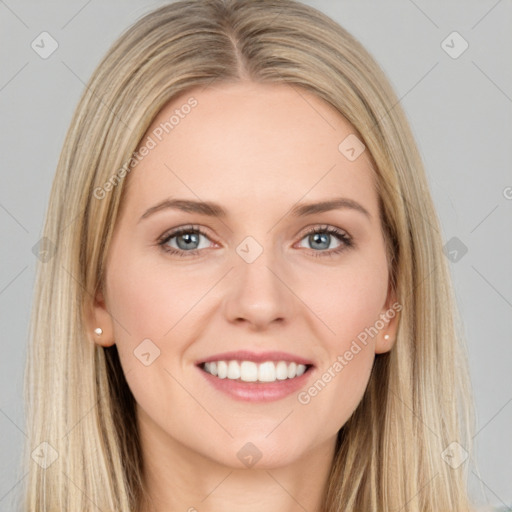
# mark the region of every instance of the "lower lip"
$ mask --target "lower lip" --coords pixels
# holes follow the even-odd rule
[[[229,379],[221,379],[208,373],[199,367],[197,367],[206,380],[214,387],[218,390],[223,392],[233,398],[239,400],[251,402],[267,402],[282,399],[295,392],[304,386],[314,367],[310,367],[305,373],[298,377],[291,379],[279,380],[272,382],[265,383],[261,382],[246,382]]]

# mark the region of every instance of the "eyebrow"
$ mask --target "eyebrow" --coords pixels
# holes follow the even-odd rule
[[[227,211],[219,205],[213,202],[168,198],[146,210],[139,220],[139,222],[144,219],[157,212],[167,209],[173,209],[212,217],[225,218],[228,216]],[[368,210],[357,202],[351,199],[341,197],[313,203],[302,203],[295,206],[289,211],[291,215],[297,217],[302,217],[334,210],[350,209],[362,213],[370,220],[372,217]]]

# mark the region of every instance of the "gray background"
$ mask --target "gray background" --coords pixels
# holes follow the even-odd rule
[[[450,264],[467,337],[477,411],[476,458],[480,474],[472,470],[470,482],[474,500],[480,504],[512,505],[512,207],[512,4],[510,0],[446,1],[409,0],[383,1],[354,0],[346,1],[312,0],[305,2],[327,13],[356,36],[366,46],[385,70],[407,113],[424,160],[434,200],[441,219],[444,243],[463,243],[468,252]],[[22,392],[22,375],[36,259],[31,249],[39,239],[53,174],[73,110],[92,71],[115,38],[136,19],[164,2],[77,0],[70,1],[0,0],[0,104],[1,118],[0,258],[0,311],[2,343],[0,362],[0,510],[9,511],[24,475],[17,471],[24,435]],[[58,43],[58,48],[48,59],[42,59],[30,46],[42,31],[48,31]],[[455,30],[469,43],[469,48],[456,59],[448,55],[440,44]],[[461,48],[460,42],[448,40],[453,52]]]

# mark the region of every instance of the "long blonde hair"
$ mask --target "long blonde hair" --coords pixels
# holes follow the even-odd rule
[[[396,344],[390,352],[377,355],[364,399],[338,434],[336,452],[326,491],[323,511],[465,511],[470,509],[466,487],[468,462],[455,467],[445,461],[448,446],[471,453],[473,417],[465,344],[443,248],[440,227],[416,145],[398,99],[378,65],[356,39],[323,13],[293,0],[181,0],[159,8],[141,18],[114,43],[91,77],[75,112],[61,154],[51,192],[44,232],[48,251],[38,266],[25,377],[26,442],[23,463],[25,476],[22,511],[139,511],[145,501],[142,460],[135,417],[134,401],[120,365],[116,347],[103,348],[94,343],[86,327],[85,314],[98,290],[102,290],[106,256],[130,170],[127,165],[156,114],[174,97],[211,83],[243,80],[282,83],[311,92],[337,109],[355,128],[371,155],[379,197],[381,218],[387,245],[390,282],[402,307]]]

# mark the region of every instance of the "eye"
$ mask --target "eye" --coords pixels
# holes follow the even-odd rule
[[[159,239],[158,244],[164,251],[173,255],[184,256],[194,256],[199,254],[201,250],[211,246],[207,243],[201,248],[201,238],[209,239],[208,235],[200,227],[194,226],[187,226],[175,229],[165,234]],[[301,240],[307,240],[307,243],[311,245],[312,251],[312,255],[316,257],[325,256],[333,256],[340,253],[345,250],[354,246],[352,238],[342,230],[329,226],[318,226],[306,232]],[[328,250],[333,240],[337,240],[340,244],[333,249]]]
[[[198,227],[187,226],[185,227],[179,228],[165,234],[158,242],[162,249],[171,254],[182,256],[195,255],[199,253],[200,249],[204,249],[206,247],[200,247],[201,237],[208,238],[207,234]]]
[[[324,256],[333,256],[353,246],[353,241],[351,237],[344,232],[336,228],[328,226],[324,226],[320,227],[316,227],[308,231],[302,240],[305,240],[314,249],[313,256],[317,257]],[[323,249],[328,249],[334,237],[340,244],[335,248],[327,251]]]

